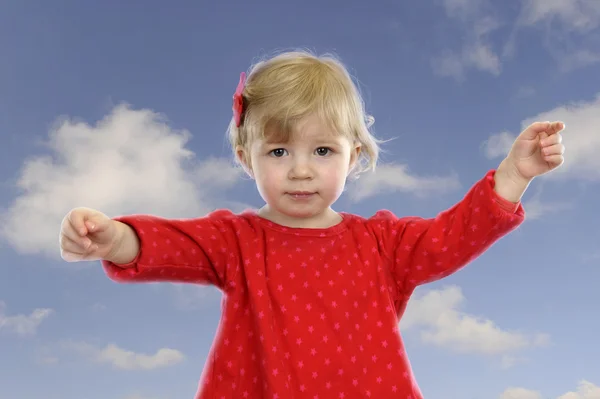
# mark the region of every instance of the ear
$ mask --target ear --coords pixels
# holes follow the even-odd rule
[[[237,146],[236,149],[236,157],[238,161],[242,166],[244,170],[248,175],[249,177],[254,178],[254,177],[251,164],[249,151],[248,151],[241,146]]]
[[[350,173],[355,167],[358,161],[359,157],[361,153],[361,145],[360,143],[356,143],[352,149],[350,154],[349,167],[348,173]]]

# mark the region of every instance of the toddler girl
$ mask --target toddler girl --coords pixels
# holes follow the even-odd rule
[[[266,204],[257,211],[237,213],[220,209],[202,217],[173,220],[147,215],[131,215],[110,219],[99,211],[76,207],[65,217],[61,229],[61,254],[66,261],[100,260],[109,278],[118,282],[181,282],[216,285],[223,293],[222,318],[195,399],[248,398],[288,399],[301,398],[319,399],[384,398],[422,399],[397,327],[414,288],[456,272],[525,220],[520,198],[533,178],[562,164],[561,123],[535,122],[521,133],[507,158],[473,185],[461,202],[433,218],[400,217],[385,209],[368,218],[333,210],[332,206],[343,191],[347,178],[376,167],[380,142],[369,132],[370,123],[358,92],[343,64],[334,58],[301,52],[284,53],[256,65],[247,76],[243,73],[235,95],[229,137],[237,160],[253,180]]]

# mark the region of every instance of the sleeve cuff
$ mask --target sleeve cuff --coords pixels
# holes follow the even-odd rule
[[[120,222],[127,225],[136,231],[136,235],[137,234],[140,241],[140,248],[135,258],[129,262],[125,264],[118,264],[104,260],[102,262],[106,269],[112,269],[113,272],[121,272],[127,270],[130,274],[138,272],[137,266],[140,260],[143,244],[142,246],[142,241],[143,237],[139,233],[135,226],[127,222],[130,217],[126,216],[122,216],[120,217],[113,217],[112,220]]]
[[[494,176],[497,170],[491,170],[486,174],[485,179],[491,189],[491,194],[494,202],[503,210],[509,213],[514,214],[523,212],[522,204],[521,201],[515,203],[508,200],[501,196],[494,190],[495,184]]]

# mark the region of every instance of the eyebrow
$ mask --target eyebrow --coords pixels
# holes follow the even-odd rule
[[[336,137],[334,138],[328,138],[315,140],[315,144],[322,145],[340,145],[339,139]]]
[[[312,144],[317,147],[338,147],[342,144],[334,140],[315,140]],[[280,145],[284,146],[286,145],[290,145],[290,141],[283,141],[267,140],[262,143],[266,146],[276,146]]]
[[[335,135],[326,135],[325,137],[321,137],[314,139],[313,144],[320,146],[325,146],[323,145],[332,146],[337,146],[341,145],[340,140],[343,136]],[[268,146],[275,145],[289,145],[291,141],[288,136],[283,140],[281,140],[285,137],[279,136],[275,134],[262,139],[263,144]],[[306,139],[300,138],[301,141],[305,141]]]

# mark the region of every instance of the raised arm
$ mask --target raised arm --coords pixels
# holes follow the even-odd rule
[[[456,272],[477,257],[503,236],[517,228],[524,219],[524,211],[520,202],[513,203],[503,198],[494,190],[495,183],[494,176],[496,171],[489,171],[486,176],[475,184],[461,201],[449,209],[438,214],[435,218],[425,219],[416,217],[406,218],[398,218],[388,211],[381,212],[372,218],[373,228],[390,259],[392,275],[400,292],[409,296],[416,286],[437,280]]]

